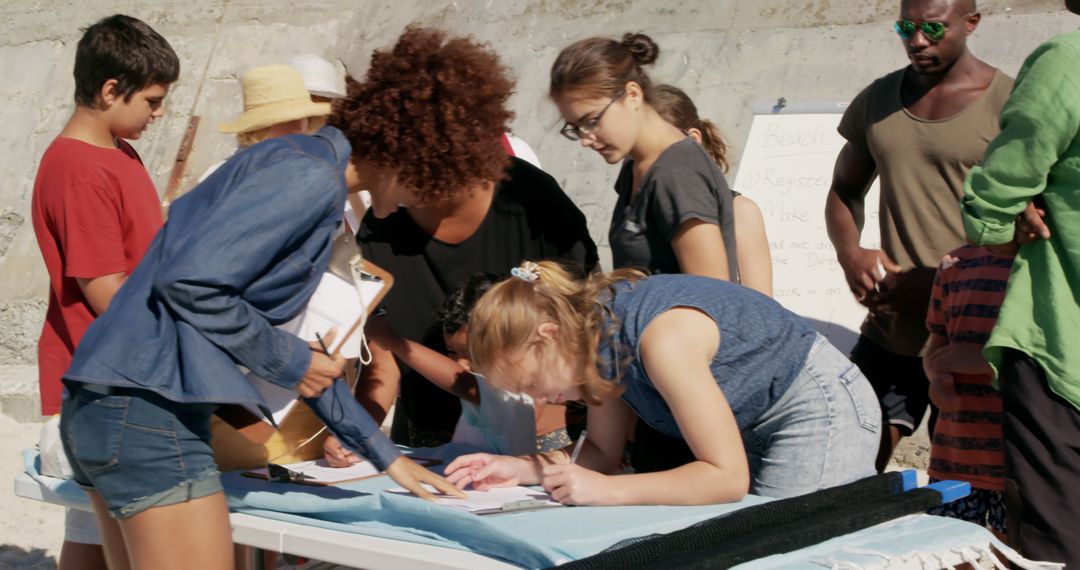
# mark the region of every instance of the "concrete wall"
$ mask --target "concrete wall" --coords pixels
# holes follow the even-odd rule
[[[364,72],[372,49],[389,44],[411,20],[440,26],[490,42],[516,73],[519,88],[511,103],[517,112],[513,130],[535,147],[544,164],[588,215],[591,229],[604,253],[615,169],[557,135],[558,116],[545,96],[548,68],[561,47],[585,36],[640,30],[651,34],[662,47],[654,79],[678,84],[694,96],[703,115],[711,118],[727,132],[736,162],[751,119],[751,104],[762,101],[847,100],[874,78],[905,63],[904,54],[890,28],[898,9],[895,0],[686,0],[679,2],[612,0],[463,0],[456,2],[395,0],[243,1],[214,0],[94,2],[54,0],[30,4],[6,0],[0,2],[0,122],[0,169],[5,175],[0,182],[0,365],[32,365],[48,285],[29,221],[29,203],[36,163],[71,111],[73,53],[81,27],[113,12],[125,12],[146,20],[172,42],[182,61],[182,75],[167,99],[168,113],[136,144],[156,183],[163,192],[190,116],[203,117],[183,186],[190,186],[200,172],[232,151],[232,139],[215,131],[217,124],[238,112],[241,100],[235,75],[250,66],[281,61],[296,53],[311,52],[340,57],[354,74]],[[1026,54],[1047,36],[1075,28],[1080,20],[1060,10],[1061,0],[981,1],[985,20],[972,41],[976,54],[1014,74]]]

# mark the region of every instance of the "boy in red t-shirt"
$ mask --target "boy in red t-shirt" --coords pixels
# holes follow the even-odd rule
[[[928,473],[932,480],[950,479],[968,481],[972,486],[972,495],[933,510],[929,513],[957,518],[989,527],[1000,539],[1005,540],[1006,524],[1004,495],[1004,444],[1002,430],[1002,398],[992,385],[993,371],[981,353],[997,320],[1013,263],[1013,257],[993,253],[982,246],[965,245],[949,253],[942,261],[937,272],[926,322],[931,337],[922,363],[930,381],[929,396],[940,412],[934,429]]]
[[[118,14],[104,19],[87,28],[77,47],[74,68],[76,105],[70,120],[41,157],[32,197],[32,222],[50,279],[49,304],[38,348],[39,381],[43,415],[56,414],[60,409],[63,389],[61,379],[69,366],[73,352],[94,318],[104,312],[127,276],[140,261],[163,221],[157,192],[136,151],[124,139],[138,139],[146,128],[163,114],[163,99],[179,74],[179,59],[167,41],[141,20]],[[69,511],[60,569],[105,567],[100,545],[100,540],[75,511]]]

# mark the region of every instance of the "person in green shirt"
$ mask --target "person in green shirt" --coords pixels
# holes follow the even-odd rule
[[[962,208],[965,231],[970,241],[1003,251],[1018,250],[999,318],[983,352],[996,373],[1004,404],[1004,426],[1010,540],[1027,557],[1080,567],[1080,542],[1075,539],[1080,523],[1080,377],[1080,348],[1077,344],[1080,320],[1080,72],[1080,30],[1051,38],[1026,59],[1001,116],[1001,132],[988,147],[982,165],[974,168],[966,182]],[[1080,15],[1080,0],[1066,0],[1067,9]]]

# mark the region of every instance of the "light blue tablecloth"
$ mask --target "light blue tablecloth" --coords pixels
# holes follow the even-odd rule
[[[410,497],[381,492],[397,485],[387,477],[377,477],[331,487],[314,487],[269,482],[242,476],[238,471],[222,475],[230,506],[235,511],[316,527],[467,550],[529,568],[541,568],[595,554],[626,539],[668,532],[732,511],[768,501],[753,495],[738,503],[692,507],[569,507],[482,517]],[[875,566],[889,559],[924,557],[925,561],[954,549],[981,549],[991,544],[1003,548],[986,529],[958,520],[920,515],[907,517],[790,553],[769,557],[739,566],[748,570],[776,568],[805,568]],[[71,481],[64,482],[39,475],[36,450],[24,452],[27,473],[75,504],[86,503],[85,493]],[[417,454],[446,460],[464,451],[458,447],[448,446],[434,450],[425,450]]]

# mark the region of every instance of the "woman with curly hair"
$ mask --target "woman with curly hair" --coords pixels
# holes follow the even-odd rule
[[[582,274],[595,268],[598,256],[584,217],[551,176],[520,159],[507,156],[501,140],[514,114],[506,106],[515,84],[496,54],[470,37],[451,37],[441,30],[409,26],[391,48],[376,51],[363,81],[350,81],[347,97],[337,105],[329,123],[341,129],[352,144],[354,163],[372,195],[372,206],[357,237],[365,257],[395,275],[396,284],[384,301],[389,323],[397,334],[443,353],[447,353],[437,315],[446,298],[475,273],[504,274],[528,258],[555,259],[576,267]],[[416,446],[448,443],[461,411],[458,399],[397,362],[377,341],[373,344],[374,362],[364,370],[358,396],[379,420],[386,413],[400,387],[401,397],[395,418],[397,440]],[[565,406],[551,406],[540,414],[565,415]],[[408,431],[403,434],[397,418],[408,419]]]

